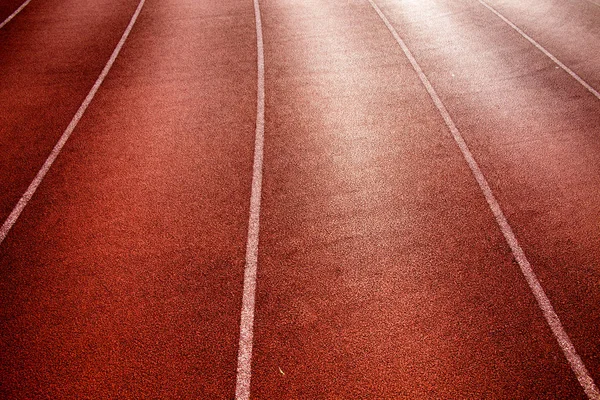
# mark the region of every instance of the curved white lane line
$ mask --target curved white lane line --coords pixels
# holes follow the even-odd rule
[[[587,2],[593,5],[600,7],[600,3],[597,3],[593,0],[587,0]]]
[[[596,6],[600,7],[600,3],[596,3],[596,2],[592,0],[588,0],[588,2]]]
[[[251,370],[253,339],[253,330],[257,273],[257,267],[259,236],[259,228],[263,166],[264,130],[265,96],[264,81],[264,52],[261,17],[258,0],[254,0],[257,42],[257,106],[252,185],[250,203],[250,211],[247,240],[240,328],[235,400],[248,400],[250,396]]]
[[[518,27],[483,0],[478,0],[478,2],[488,9],[532,44],[572,77],[577,81],[597,98],[600,100],[600,93],[585,81],[578,75],[559,60],[536,41],[524,32]]]
[[[577,353],[569,337],[563,327],[529,262],[490,187],[467,145],[440,98],[407,46],[387,18],[373,0],[368,0],[371,5],[383,21],[405,54],[444,120],[477,182],[499,226],[501,231],[542,311],[544,316],[572,369],[589,399],[600,400],[600,393],[583,362]]]
[[[2,28],[9,22],[18,14],[29,4],[31,0],[26,0],[23,4],[8,17],[1,23],[0,24],[0,29]]]
[[[50,154],[41,168],[0,229],[0,244],[3,242],[7,235],[34,194],[74,130],[103,82],[115,61],[132,29],[146,0],[141,0],[126,29],[108,61],[96,81]]]

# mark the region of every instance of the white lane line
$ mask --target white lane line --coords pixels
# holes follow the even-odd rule
[[[544,54],[577,81],[597,98],[600,99],[600,92],[599,92],[586,82],[578,75],[554,56],[547,50],[513,23],[501,14],[489,4],[482,0],[478,0],[478,2],[488,9],[512,28]]]
[[[592,0],[588,0],[588,2],[596,6],[600,7],[600,3],[598,3]]]
[[[467,145],[440,98],[407,46],[387,18],[373,0],[368,0],[371,5],[383,21],[405,54],[444,120],[475,178],[518,264],[542,311],[544,316],[572,369],[589,399],[600,400],[600,393],[583,362],[577,353],[534,272],[530,264],[490,187]]]
[[[91,89],[48,157],[45,162],[0,229],[0,244],[3,242],[7,235],[34,194],[77,125],[106,77],[117,57],[130,33],[146,0],[141,0],[126,29],[108,61]]]
[[[0,29],[2,28],[9,22],[18,14],[29,4],[31,0],[26,0],[23,4],[8,17],[1,23],[0,24]]]
[[[252,185],[250,203],[250,211],[246,251],[242,306],[241,310],[240,333],[238,353],[237,375],[235,400],[248,400],[250,396],[251,368],[253,341],[253,331],[255,304],[255,295],[256,287],[260,213],[262,184],[263,164],[264,132],[265,97],[264,78],[264,50],[261,17],[258,0],[254,0],[254,6],[256,26],[257,44],[257,106],[255,140]]]

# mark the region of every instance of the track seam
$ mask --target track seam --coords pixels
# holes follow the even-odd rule
[[[59,154],[78,124],[110,70],[130,33],[138,17],[146,0],[140,0],[138,6],[121,38],[102,71],[57,143],[31,183],[1,227],[0,230],[0,245],[2,243],[33,196]]]
[[[26,0],[24,3],[1,23],[0,24],[0,30],[18,14],[29,4],[31,0]]]
[[[600,399],[600,393],[564,328],[549,299],[543,289],[503,212],[480,168],[442,101],[407,46],[381,10],[373,0],[368,0],[399,45],[423,84],[445,122],[475,178],[496,220],[498,225],[518,264],[551,330],[569,363],[579,382],[589,399],[596,400]]]
[[[264,50],[260,9],[258,0],[253,0],[256,26],[257,44],[257,109],[252,184],[250,203],[250,211],[247,237],[242,304],[240,322],[240,333],[238,351],[235,400],[247,400],[250,396],[252,349],[253,345],[253,330],[255,306],[255,296],[256,288],[260,214],[263,167],[265,97],[264,78]]]
[[[512,22],[483,0],[476,0],[512,28],[524,38],[537,48],[540,51],[549,58],[557,65],[566,72],[597,98],[600,100],[600,93],[590,85],[577,74],[559,60],[552,54]]]

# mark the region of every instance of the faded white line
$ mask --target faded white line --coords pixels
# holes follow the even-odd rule
[[[260,9],[258,0],[254,0],[254,6],[256,26],[257,46],[257,106],[255,140],[252,183],[246,252],[242,303],[240,325],[236,387],[235,400],[248,400],[250,396],[252,349],[253,345],[253,332],[257,270],[260,213],[262,184],[264,136],[265,91],[264,84],[264,50]]]
[[[18,14],[29,4],[31,0],[27,0],[16,10],[0,24],[0,29],[2,28],[9,22]]]
[[[588,2],[596,6],[600,7],[600,3],[598,3],[592,0],[588,0]]]
[[[586,82],[578,75],[554,56],[547,50],[513,23],[501,14],[489,4],[482,0],[478,0],[478,2],[488,9],[512,28],[544,54],[577,81],[597,98],[600,99],[600,92],[599,92]]]
[[[593,0],[587,0],[587,2],[599,7],[600,7],[600,3],[598,3]]]
[[[467,145],[440,98],[407,46],[387,18],[373,0],[368,0],[371,5],[383,21],[405,54],[444,120],[474,176],[518,264],[541,309],[546,320],[577,378],[589,399],[600,400],[600,393],[588,371],[569,338],[533,270],[530,264],[490,187]]]
[[[114,63],[132,29],[146,0],[141,0],[127,27],[121,38],[104,68],[86,97],[41,168],[0,229],[0,244],[3,242],[7,235],[34,194],[76,127]]]

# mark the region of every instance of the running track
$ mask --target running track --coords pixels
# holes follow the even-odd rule
[[[0,399],[249,399],[599,399],[600,363],[600,21],[598,0],[58,0],[4,0],[0,6],[0,312]]]

